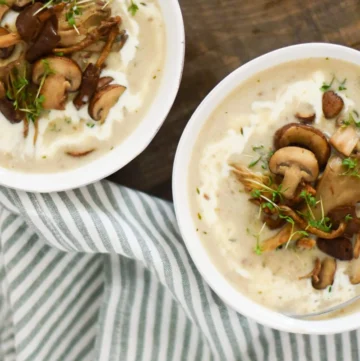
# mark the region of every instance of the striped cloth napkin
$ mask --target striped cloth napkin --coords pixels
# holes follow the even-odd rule
[[[261,326],[226,307],[205,283],[195,268],[180,238],[172,205],[164,201],[104,181],[74,191],[40,195],[0,188],[0,360],[9,361],[82,361],[132,360],[153,361],[179,361],[284,360],[288,361],[359,360],[360,332],[353,332],[330,336],[304,336],[280,332]]]

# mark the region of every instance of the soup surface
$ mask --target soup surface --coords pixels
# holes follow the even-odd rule
[[[358,165],[358,153],[360,97],[360,67],[335,59],[310,59],[283,64],[260,73],[241,84],[214,112],[204,125],[193,151],[189,179],[194,226],[214,263],[229,282],[241,292],[255,301],[277,311],[300,314],[318,311],[350,299],[359,293],[359,231],[356,204],[360,199],[360,173]]]
[[[73,102],[76,93],[68,93],[64,110],[51,110],[43,112],[38,120],[38,134],[34,142],[35,129],[34,122],[29,121],[28,134],[24,137],[24,122],[13,124],[0,112],[0,166],[27,172],[57,172],[77,167],[89,162],[112,150],[134,131],[141,121],[157,93],[162,77],[165,53],[165,30],[161,11],[157,0],[146,0],[137,4],[123,0],[105,1],[106,9],[111,8],[111,16],[121,16],[121,30],[125,30],[128,37],[123,47],[119,50],[110,53],[101,72],[100,77],[112,77],[111,84],[120,85],[126,89],[114,106],[112,106],[104,122],[96,121],[89,115],[88,104],[77,110]],[[75,59],[83,72],[88,63],[99,58],[99,53],[84,52],[70,56]],[[2,20],[1,25],[12,31],[16,31],[15,24],[18,13],[10,10]],[[8,60],[0,60],[3,64],[8,64]],[[84,4],[88,2],[79,2],[78,7]],[[14,56],[21,51],[16,49]]]

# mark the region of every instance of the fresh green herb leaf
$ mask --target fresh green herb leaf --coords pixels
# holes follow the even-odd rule
[[[340,84],[338,88],[339,91],[347,90],[347,88],[345,86],[347,79],[345,78]]]
[[[252,150],[255,151],[259,150],[264,149],[264,146],[262,145],[258,146],[254,146],[253,145]]]
[[[262,159],[261,155],[259,158],[249,164],[248,167],[251,168],[255,166],[257,163],[258,165],[258,162]]]
[[[324,92],[325,92],[329,90],[332,86],[335,79],[335,77],[334,75],[330,83],[329,84],[323,83],[322,87],[319,89]]]
[[[197,214],[199,220],[202,220],[202,217],[200,213]]]
[[[280,214],[279,215],[280,218],[285,220],[287,222],[293,225],[295,225],[295,223],[293,219],[289,216],[284,215]]]
[[[341,175],[348,176],[352,176],[360,178],[360,172],[358,164],[358,160],[354,158],[349,157],[343,159],[342,164],[344,166],[345,170],[345,172],[341,173]]]
[[[8,5],[6,0],[0,0],[0,5]]]
[[[135,5],[137,4],[132,1],[134,0],[131,0],[131,3],[128,9],[128,11],[133,15],[131,16],[135,16],[137,12],[139,9],[138,5]]]
[[[86,123],[86,126],[90,128],[93,128],[95,125],[95,123],[91,123],[90,122]]]
[[[57,56],[64,56],[64,53],[62,52],[58,52],[54,54]]]
[[[349,214],[347,216],[346,214],[344,221],[345,219],[346,224],[347,223],[354,218]]]
[[[311,207],[315,207],[316,205],[316,198],[306,191],[302,191],[300,194],[300,198],[303,198],[307,204]]]
[[[332,285],[330,285],[328,289],[328,292],[331,293],[332,291]]]
[[[198,194],[200,194],[200,192],[199,188],[196,188],[197,195]]]

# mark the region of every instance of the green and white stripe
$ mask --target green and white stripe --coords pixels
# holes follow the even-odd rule
[[[284,360],[288,361],[359,360],[360,333],[356,331],[333,336],[306,336],[283,333],[263,327],[227,308],[209,288],[196,270],[180,238],[172,205],[164,201],[104,181],[77,190],[53,194],[32,194],[0,188],[0,361],[79,361],[83,360],[112,361],[179,361]]]

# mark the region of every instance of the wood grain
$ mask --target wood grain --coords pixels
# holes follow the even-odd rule
[[[229,0],[180,0],[186,31],[186,56],[183,78],[177,98],[172,109],[163,126],[153,141],[145,151],[127,166],[109,178],[113,181],[171,200],[171,178],[173,161],[178,141],[187,122],[196,108],[211,89],[227,75],[241,65],[258,56],[275,49],[294,44],[309,42],[329,42],[341,44],[360,49],[360,2],[356,0]]]

